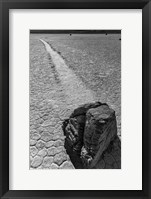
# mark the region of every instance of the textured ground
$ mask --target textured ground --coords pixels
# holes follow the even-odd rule
[[[85,84],[88,89],[95,92],[95,96],[97,100],[108,103],[116,112],[118,131],[118,135],[121,135],[121,46],[120,35],[74,35],[70,36],[66,35],[42,35],[38,37],[44,38],[56,51],[60,53],[60,54],[64,59],[69,67],[78,75]]]
[[[63,134],[61,129],[62,119],[68,115],[68,109],[66,105],[65,99],[66,97],[62,91],[62,87],[56,78],[53,70],[53,66],[45,49],[41,41],[32,39],[30,42],[30,95],[30,162],[31,162],[30,166],[33,168],[55,168],[53,169],[62,168],[73,168],[68,156],[65,151],[64,146],[64,139]]]
[[[75,107],[90,100],[97,100],[108,103],[116,112],[118,124],[118,132],[120,136],[120,79],[121,75],[120,73],[121,69],[120,62],[120,41],[118,40],[119,36],[97,37],[99,36],[94,37],[88,36],[87,37],[75,36],[70,37],[68,36],[36,35],[31,35],[30,40],[30,167],[42,169],[45,168],[74,168],[64,148],[64,138],[61,126],[63,119],[68,117]],[[58,52],[57,54],[61,57],[60,62],[61,64],[61,59],[65,60],[63,65],[57,68],[52,58],[50,54],[48,54],[43,44],[39,39],[41,38],[48,42],[53,49]]]

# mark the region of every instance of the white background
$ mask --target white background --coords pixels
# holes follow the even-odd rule
[[[142,190],[142,11],[140,10],[27,10],[10,10],[10,96],[10,186],[10,190],[85,190]],[[122,75],[121,73],[122,87],[122,128],[121,132],[122,138],[122,170],[29,170],[29,29],[122,29]]]

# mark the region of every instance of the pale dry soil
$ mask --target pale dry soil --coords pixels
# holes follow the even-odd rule
[[[119,70],[120,72],[119,66],[113,72],[113,67],[109,67],[109,71],[101,73],[102,77],[101,84],[103,84],[105,78],[110,79],[118,70],[117,76],[118,78],[109,81],[109,85],[104,83],[107,88],[101,87],[97,75],[98,71],[95,72],[92,66],[88,66],[95,63],[91,61],[91,57],[88,52],[83,50],[83,55],[81,50],[81,46],[77,47],[79,40],[60,40],[41,35],[35,36],[35,35],[30,38],[30,168],[45,169],[72,169],[74,168],[64,148],[64,136],[61,127],[63,119],[67,118],[76,107],[87,102],[91,102],[96,100],[108,102],[111,107],[115,109],[117,113],[118,127],[119,135],[120,133],[120,105],[117,106],[117,100],[120,104],[120,95],[118,95],[120,91],[120,85],[117,84],[120,79]],[[111,92],[108,101],[106,96],[109,91],[111,91],[111,88],[117,88]],[[88,64],[87,70],[82,69],[86,63]],[[82,57],[79,56],[84,56],[83,63],[81,64]],[[40,41],[40,38],[47,42],[47,43]],[[94,80],[94,72],[97,80]],[[119,59],[116,64],[119,65]],[[45,44],[50,44],[47,47]],[[102,90],[102,95],[99,94]],[[115,101],[115,96],[118,96]],[[85,43],[89,43],[87,40]],[[68,55],[70,50],[70,56]],[[116,91],[114,95],[112,93]],[[85,61],[89,58],[87,62]]]
[[[72,69],[75,73],[82,81],[88,89],[94,92],[97,100],[103,102],[108,103],[109,106],[115,110],[116,114],[118,131],[118,135],[121,136],[121,43],[122,41],[118,39],[122,36],[117,34],[99,35],[77,35],[73,34],[72,36],[66,35],[52,35],[47,34],[45,35],[38,35],[38,38],[41,38],[48,42],[63,58],[70,69]]]
[[[54,72],[54,67],[48,54],[46,51],[44,46],[41,41],[32,39],[30,42],[30,104],[30,168],[49,169],[72,169],[74,168],[65,150],[64,145],[64,138],[63,133],[61,127],[63,119],[69,116],[71,112],[70,104],[66,102],[67,97],[65,94],[64,89],[55,71]]]

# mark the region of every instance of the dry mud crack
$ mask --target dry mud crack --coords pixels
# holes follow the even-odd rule
[[[61,127],[63,119],[67,118],[75,108],[82,104],[95,101],[95,94],[90,90],[88,90],[84,84],[67,65],[63,59],[48,43],[41,39],[41,40],[36,39],[31,41],[31,49],[32,57],[31,55],[30,78],[30,168],[43,169],[74,169],[69,157],[66,152],[64,145],[64,139],[63,132]]]

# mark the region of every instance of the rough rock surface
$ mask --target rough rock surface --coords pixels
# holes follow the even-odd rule
[[[69,119],[64,121],[63,126],[63,130],[66,137],[65,142],[65,147],[75,168],[99,169],[121,169],[121,150],[120,141],[117,135],[117,127],[116,122],[115,111],[110,108],[107,104],[103,104],[99,102],[90,104],[86,104],[76,109],[71,115]],[[82,117],[82,123],[81,119]]]

